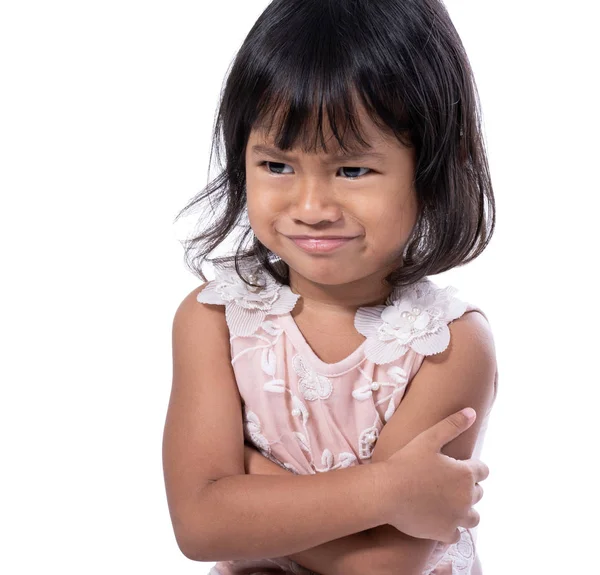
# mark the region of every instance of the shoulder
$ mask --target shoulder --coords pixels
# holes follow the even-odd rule
[[[185,296],[178,306],[175,313],[176,317],[195,315],[200,314],[206,314],[208,310],[223,312],[222,307],[199,305],[202,300],[202,295],[211,286],[211,282],[207,282],[200,285],[195,288]]]
[[[445,346],[440,346],[431,353],[424,354],[424,359],[425,371],[429,372],[436,366],[451,378],[456,373],[455,386],[462,384],[467,388],[473,387],[485,394],[495,385],[496,363],[495,345],[491,328],[487,319],[479,309],[455,297],[456,288],[450,287],[441,289],[430,282],[430,289],[436,293],[435,299],[440,300],[444,309],[439,314],[440,329],[437,333],[445,332]],[[474,381],[479,383],[474,387]],[[442,297],[441,292],[445,292]]]
[[[225,316],[225,309],[219,306],[200,304],[198,298],[210,283],[205,283],[195,288],[185,296],[176,309],[173,321],[173,342],[178,342],[194,340],[198,343],[211,340],[222,342],[230,341]]]
[[[428,355],[426,359],[430,362],[442,362],[452,354],[457,362],[478,360],[495,366],[495,346],[492,331],[489,323],[482,313],[476,310],[468,310],[458,318],[448,322],[448,330],[450,335],[448,347],[440,353]]]
[[[453,380],[453,393],[459,392],[481,394],[487,395],[494,387],[497,367],[495,347],[492,333],[488,322],[480,312],[470,311],[448,324],[450,336],[449,344],[445,350],[439,353],[425,356],[420,372],[434,376],[443,376]]]

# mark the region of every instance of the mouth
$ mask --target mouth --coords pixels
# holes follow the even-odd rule
[[[287,237],[299,248],[308,253],[327,253],[344,247],[357,238],[358,237],[326,237],[322,238],[300,237]]]

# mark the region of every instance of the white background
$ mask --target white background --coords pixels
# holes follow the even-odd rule
[[[13,575],[59,570],[62,574],[207,573],[211,563],[194,564],[179,552],[173,535],[164,490],[161,454],[162,433],[170,390],[172,317],[179,302],[200,282],[183,266],[182,232],[172,221],[186,202],[206,185],[211,130],[222,81],[234,54],[267,2],[263,0],[177,1],[12,1],[0,3],[0,105],[1,373],[0,421],[2,442],[0,571]],[[594,2],[446,1],[469,54],[480,90],[490,164],[498,208],[498,228],[490,247],[476,262],[433,280],[457,286],[464,297],[486,310],[495,334],[500,372],[500,391],[482,457],[491,468],[480,510],[479,548],[486,575],[595,572],[598,529],[598,429],[596,423],[599,377],[596,365],[598,350],[598,173],[598,47]]]

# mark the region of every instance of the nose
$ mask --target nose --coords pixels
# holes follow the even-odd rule
[[[317,224],[323,221],[328,221],[332,222],[336,221],[341,217],[342,211],[334,190],[331,189],[330,185],[317,178],[298,178],[294,192],[294,201],[291,208],[291,217],[307,224]]]

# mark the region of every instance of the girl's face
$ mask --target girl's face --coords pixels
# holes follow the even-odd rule
[[[325,134],[328,153],[304,153],[298,148],[286,153],[276,148],[267,131],[256,129],[251,132],[246,150],[246,171],[247,201],[249,221],[256,236],[265,246],[287,263],[290,269],[290,286],[339,286],[353,282],[355,297],[375,295],[364,288],[375,279],[381,279],[401,264],[401,255],[416,221],[418,209],[414,187],[414,149],[405,147],[395,138],[383,133],[361,112],[362,132],[372,148],[360,156],[335,157],[341,150],[331,148],[337,143],[331,131]],[[354,237],[341,247],[329,252],[309,253],[288,237],[293,235]]]

